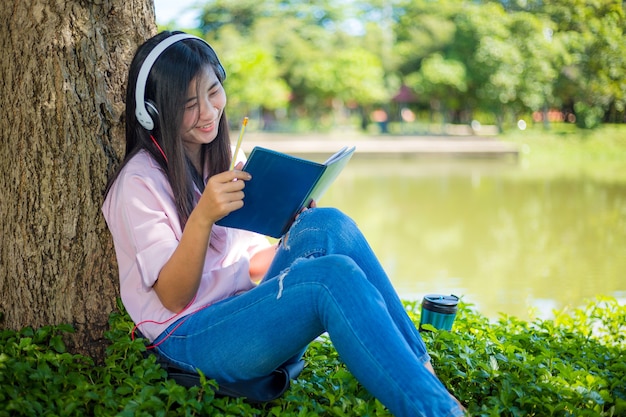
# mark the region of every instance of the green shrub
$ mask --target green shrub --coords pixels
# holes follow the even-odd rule
[[[554,320],[540,320],[530,323],[504,316],[494,325],[467,308],[462,311],[453,333],[441,332],[424,335],[438,374],[447,384],[458,398],[470,405],[471,415],[494,416],[626,416],[626,364],[624,354],[626,335],[626,307],[611,299],[599,298],[586,307],[567,314],[563,312],[557,313]]]
[[[141,340],[131,341],[129,334],[133,324],[122,309],[110,315],[110,330],[105,334],[110,343],[102,365],[96,365],[91,358],[67,353],[62,338],[64,333],[73,331],[69,325],[46,326],[39,329],[25,328],[20,331],[0,330],[0,416],[184,416],[199,415],[224,416],[390,416],[385,408],[360,385],[345,368],[328,339],[322,338],[312,343],[305,357],[307,365],[301,376],[281,399],[264,405],[252,405],[240,399],[216,398],[214,394],[215,383],[203,379],[202,386],[186,389],[165,378],[165,373],[152,357],[144,358],[145,347]],[[613,299],[599,298],[583,309],[556,313],[554,320],[538,320],[531,323],[504,316],[494,324],[467,305],[462,304],[452,332],[423,332],[439,377],[460,400],[466,404],[472,416],[626,416],[626,367],[624,355],[626,344],[626,308]],[[407,310],[415,322],[419,323],[419,303],[406,303]]]

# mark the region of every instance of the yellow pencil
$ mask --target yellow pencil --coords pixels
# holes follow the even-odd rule
[[[246,115],[243,120],[241,128],[240,133],[236,146],[232,159],[230,167],[230,170],[234,169],[235,164],[236,160],[241,144],[244,132],[248,121],[248,117]]]

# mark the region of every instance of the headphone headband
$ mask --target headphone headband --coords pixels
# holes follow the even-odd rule
[[[199,40],[206,44],[213,53],[217,61],[219,74],[222,82],[226,76],[225,71],[215,53],[209,44],[202,38],[192,35],[180,33],[168,37],[155,46],[150,52],[142,64],[137,79],[135,96],[136,106],[135,114],[140,125],[149,130],[153,130],[155,123],[148,112],[145,100],[145,90],[149,74],[155,62],[164,51],[173,44],[186,39],[194,39]]]

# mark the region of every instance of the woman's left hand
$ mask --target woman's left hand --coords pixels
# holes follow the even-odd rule
[[[298,218],[300,214],[307,210],[311,208],[316,208],[317,206],[316,202],[313,199],[310,204],[307,206],[301,209],[296,215],[294,219],[294,221]]]
[[[301,209],[297,214],[295,218],[297,219],[300,214],[310,208],[316,208],[317,206],[316,202],[313,199],[309,204],[309,205]]]

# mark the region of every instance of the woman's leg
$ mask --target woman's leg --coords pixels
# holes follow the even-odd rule
[[[251,291],[229,299],[193,314],[158,348],[164,355],[190,367],[198,367],[207,375],[220,381],[248,379],[267,374],[302,350],[308,343],[324,331],[328,332],[343,361],[359,381],[397,416],[434,416],[461,415],[461,411],[438,379],[419,361],[390,316],[382,295],[366,278],[360,267],[345,255],[328,255],[316,258],[300,258],[275,278],[267,280]]]
[[[419,360],[426,363],[430,359],[423,341],[418,331],[408,315],[400,299],[392,285],[387,275],[370,246],[355,223],[348,217],[340,211],[332,208],[318,208],[307,210],[302,213],[291,228],[289,232],[282,240],[274,262],[267,274],[266,280],[276,276],[284,269],[300,258],[323,256],[333,254],[345,255],[354,260],[364,273],[366,277],[382,295],[385,304],[394,322]]]
[[[426,350],[419,334],[405,312],[385,273],[353,222],[334,209],[315,209],[304,212],[284,239],[266,279],[257,288],[214,305],[191,316],[159,347],[163,354],[183,366],[198,367],[207,375],[218,380],[227,381],[252,378],[266,374],[302,351],[308,343],[324,331],[328,332],[341,357],[358,380],[397,416],[434,415],[461,415],[461,411],[441,383],[422,363],[427,359]]]

